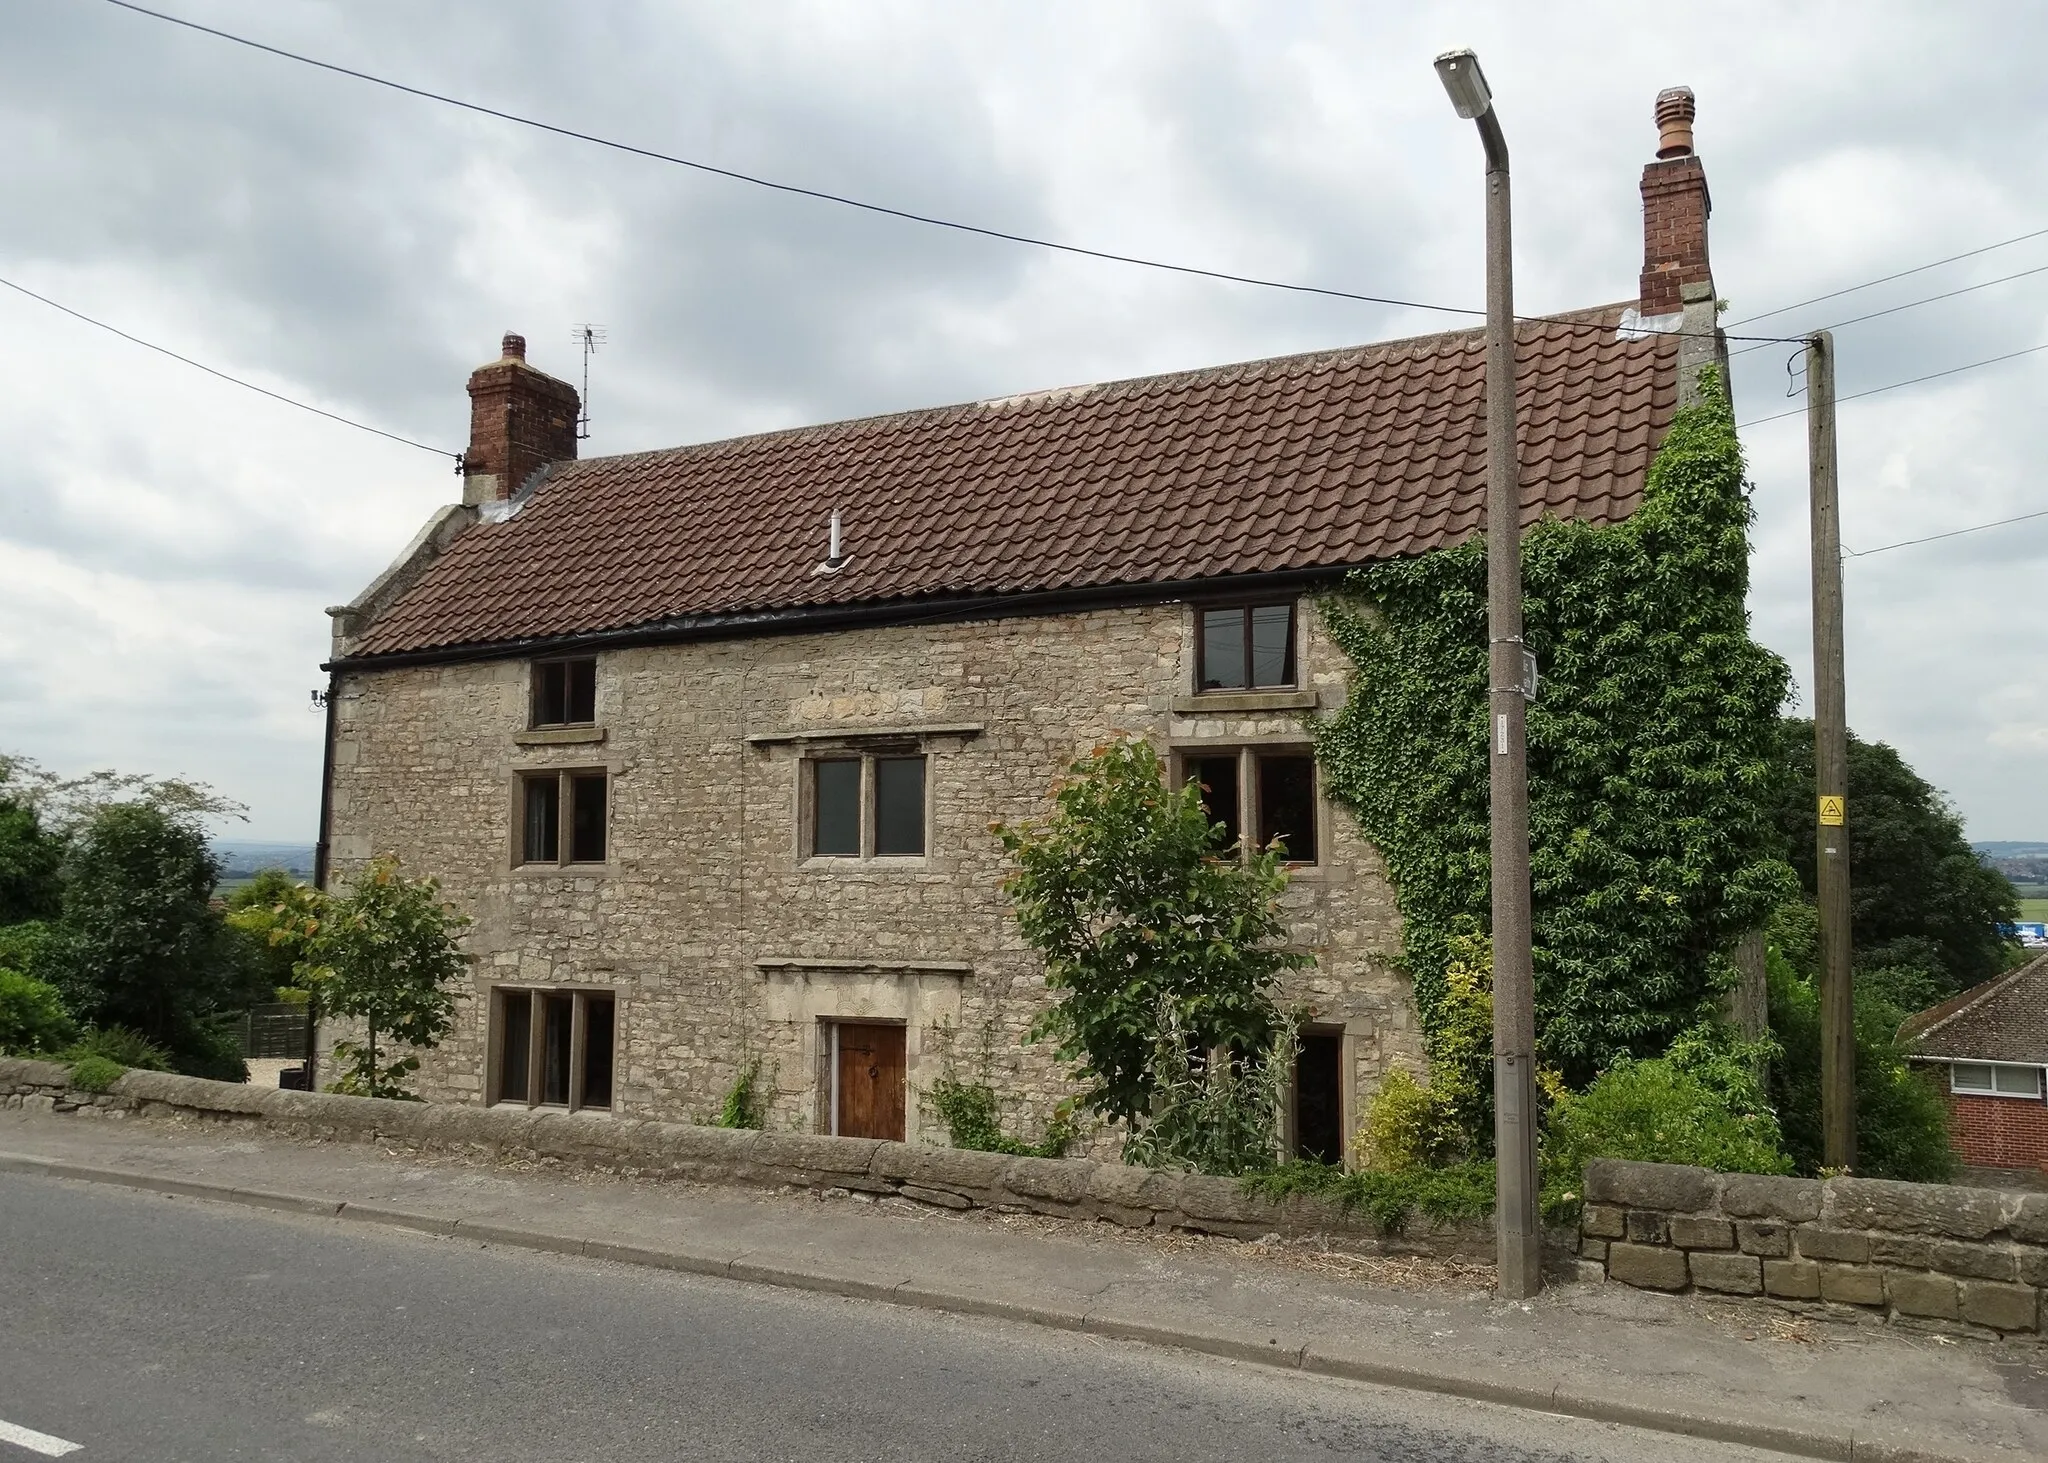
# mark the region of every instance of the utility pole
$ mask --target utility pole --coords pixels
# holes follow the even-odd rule
[[[1824,1165],[1851,1170],[1856,1163],[1854,1026],[1849,853],[1847,834],[1847,741],[1842,587],[1835,418],[1834,353],[1831,333],[1823,330],[1808,339],[1806,357],[1809,437],[1814,673],[1817,898],[1820,928],[1821,1084]]]
[[[1488,579],[1490,824],[1494,1027],[1497,1270],[1499,1294],[1516,1300],[1541,1291],[1541,1234],[1537,1212],[1532,931],[1525,722],[1527,700],[1533,689],[1524,647],[1520,565],[1521,517],[1515,414],[1515,358],[1509,162],[1505,140],[1475,53],[1463,49],[1437,57],[1436,67],[1459,116],[1477,122],[1486,158],[1487,361],[1488,484],[1486,514]]]

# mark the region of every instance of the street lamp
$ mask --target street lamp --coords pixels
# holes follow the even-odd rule
[[[1521,514],[1515,420],[1515,360],[1508,154],[1478,58],[1470,49],[1444,53],[1434,63],[1459,117],[1477,122],[1486,158],[1487,359],[1488,479],[1486,516],[1488,576],[1490,809],[1494,1027],[1497,1270],[1500,1294],[1520,1300],[1541,1290],[1541,1236],[1537,1216],[1533,988],[1525,714],[1534,679],[1525,670],[1520,572]]]

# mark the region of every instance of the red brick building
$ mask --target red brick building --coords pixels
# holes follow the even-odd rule
[[[1952,1142],[1965,1163],[1982,1167],[2048,1169],[2048,955],[2007,974],[1981,984],[1909,1019],[1901,1033],[1911,1049],[1911,1060],[1937,1081],[1950,1108]]]

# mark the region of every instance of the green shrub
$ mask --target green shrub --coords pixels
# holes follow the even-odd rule
[[[125,1068],[164,1071],[172,1069],[172,1056],[133,1029],[117,1026],[102,1028],[88,1028],[77,1041],[62,1051],[60,1059],[74,1064],[88,1057],[102,1058]]]
[[[1863,1176],[1938,1183],[1952,1178],[1958,1163],[1950,1142],[1947,1108],[1937,1091],[1910,1070],[1895,1035],[1904,1014],[1885,999],[1885,989],[1865,989],[1859,979],[1855,995],[1856,1172]],[[1823,1159],[1820,1102],[1820,1018],[1818,993],[1774,945],[1768,952],[1769,1020],[1784,1053],[1771,1067],[1769,1089],[1783,1122],[1785,1145],[1802,1173],[1818,1173]]]
[[[0,1052],[26,1056],[58,1051],[74,1038],[77,1031],[55,987],[0,965]]]
[[[1492,1045],[1491,946],[1485,935],[1452,936],[1436,1026],[1428,1038],[1430,1081],[1426,1088],[1403,1070],[1388,1073],[1369,1108],[1353,1147],[1363,1167],[1386,1172],[1460,1165],[1490,1152],[1492,1135]]]
[[[1242,1178],[1243,1191],[1277,1201],[1297,1192],[1336,1199],[1344,1209],[1364,1209],[1384,1232],[1399,1232],[1416,1213],[1440,1220],[1473,1219],[1493,1212],[1497,1174],[1491,1160],[1482,1160],[1440,1167],[1408,1169],[1396,1172],[1373,1170],[1348,1171],[1334,1165],[1299,1160]]]
[[[39,963],[50,939],[50,926],[40,919],[0,926],[0,967],[39,978]]]
[[[720,1114],[713,1125],[721,1128],[755,1130],[764,1129],[767,1115],[765,1096],[759,1092],[759,1081],[764,1059],[757,1057],[742,1068],[725,1096]]]
[[[89,1093],[98,1094],[105,1093],[127,1070],[121,1064],[97,1055],[88,1055],[73,1063],[70,1070],[69,1083],[72,1088]]]
[[[942,1076],[927,1094],[941,1120],[946,1124],[953,1148],[1049,1158],[1062,1157],[1078,1136],[1078,1127],[1072,1117],[1070,1104],[1062,1104],[1047,1126],[1044,1139],[1036,1146],[1010,1135],[1002,1128],[998,1097],[992,1086]]]
[[[230,1026],[198,1025],[188,1030],[173,1061],[173,1069],[185,1075],[232,1083],[245,1083],[250,1079],[247,1065],[242,1055],[239,1040]]]
[[[1595,1157],[1695,1165],[1721,1171],[1779,1174],[1792,1172],[1793,1162],[1782,1148],[1779,1129],[1741,1050],[1688,1034],[1662,1059],[1619,1061],[1580,1094],[1561,1094],[1553,1101],[1541,1151],[1545,1186],[1551,1208],[1571,1203],[1581,1193],[1584,1164]]]

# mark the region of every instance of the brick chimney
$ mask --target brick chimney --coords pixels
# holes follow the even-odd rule
[[[503,337],[501,358],[474,370],[467,383],[473,412],[470,445],[463,458],[464,503],[472,506],[513,497],[536,470],[550,463],[576,458],[579,397],[575,388],[530,366],[525,360],[526,343],[521,335],[508,333]]]
[[[1713,301],[1713,290],[1707,243],[1707,222],[1711,207],[1703,163],[1694,155],[1692,129],[1696,102],[1689,87],[1666,89],[1656,98],[1655,115],[1659,130],[1657,160],[1645,166],[1641,182],[1644,218],[1645,252],[1639,288],[1639,316],[1646,320],[1680,313],[1688,302]]]

